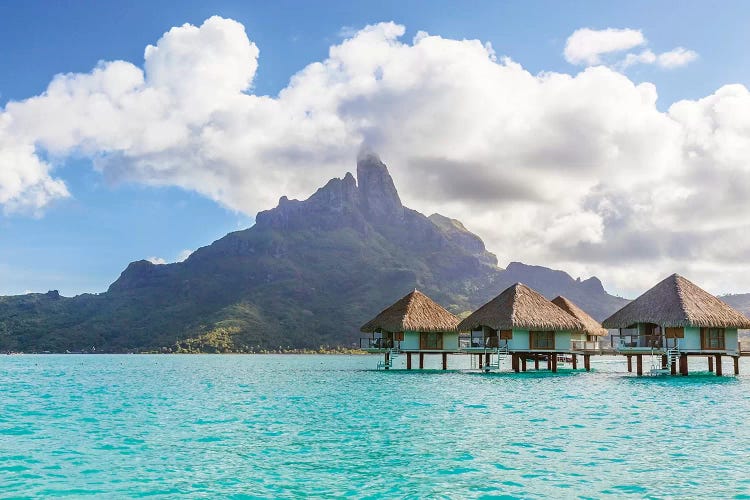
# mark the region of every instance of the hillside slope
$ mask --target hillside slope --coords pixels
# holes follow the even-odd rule
[[[65,298],[55,292],[0,298],[0,350],[42,351],[91,350],[117,352],[161,348],[209,351],[246,351],[292,347],[301,348],[329,345],[351,346],[357,343],[359,326],[391,302],[417,287],[458,315],[474,309],[518,280],[551,298],[562,293],[599,320],[621,307],[626,300],[607,294],[598,279],[576,280],[563,272],[514,262],[503,270],[479,237],[466,230],[460,222],[435,213],[429,217],[403,206],[386,166],[373,154],[357,161],[357,180],[349,173],[342,179],[332,179],[305,201],[281,198],[276,208],[258,213],[254,227],[232,233],[193,253],[185,262],[163,265],[142,261],[131,263],[105,293]]]

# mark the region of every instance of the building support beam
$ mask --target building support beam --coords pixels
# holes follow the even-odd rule
[[[716,354],[716,374],[717,376],[721,376],[723,375],[722,371],[722,367],[721,354]]]
[[[714,371],[714,362],[713,357],[709,355],[708,357],[707,355],[709,373],[710,372],[713,373]]]
[[[631,355],[627,355],[627,371],[630,373],[632,373],[632,357]]]
[[[419,370],[424,369],[424,353],[420,352],[419,355]]]
[[[577,369],[577,356],[576,354],[572,354],[572,367],[574,370]],[[584,359],[585,361],[585,358]]]
[[[384,369],[388,370],[389,368],[390,354],[387,350],[384,355]]]
[[[637,354],[636,357],[637,371],[637,375],[642,377],[643,373],[643,361],[642,357],[644,357],[640,354]]]
[[[590,359],[591,355],[587,354],[585,355],[584,356],[584,367],[587,372],[591,370],[590,363]]]
[[[688,357],[686,354],[682,354],[679,359],[680,367],[680,373],[683,377],[688,375]]]
[[[521,370],[524,372],[528,371],[527,370],[527,362],[526,355],[522,355],[521,358]]]
[[[486,353],[485,356],[485,365],[488,366],[490,365],[490,358],[491,354],[490,353]]]
[[[442,353],[442,368],[443,370],[447,370],[447,353]]]
[[[536,354],[534,354],[534,366],[535,370],[539,371],[539,356]]]
[[[662,369],[666,369],[668,364],[668,359],[666,355],[662,355],[661,358],[661,367]]]
[[[412,353],[407,353],[407,359],[406,368],[407,370],[411,370],[412,368]]]
[[[738,356],[733,356],[734,366],[734,373],[735,375],[739,375],[739,361],[740,357]]]
[[[557,373],[557,355],[555,354],[550,354],[551,367],[551,371],[554,373]]]
[[[482,354],[479,354],[478,357],[478,366],[480,370],[483,369],[483,358]]]
[[[517,373],[520,371],[519,364],[519,357],[517,353],[513,353],[512,356],[512,367],[513,371]]]
[[[670,374],[672,375],[676,375],[677,371],[677,361],[675,360],[672,361],[670,368]]]

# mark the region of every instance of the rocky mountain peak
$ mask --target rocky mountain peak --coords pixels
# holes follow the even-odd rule
[[[403,218],[404,208],[394,184],[386,166],[377,155],[371,152],[360,154],[357,163],[357,178],[359,186],[360,200],[364,212],[376,219],[398,219]]]

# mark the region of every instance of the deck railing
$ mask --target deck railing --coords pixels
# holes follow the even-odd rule
[[[602,340],[570,340],[570,349],[574,351],[591,351],[598,352],[603,349]]]
[[[368,337],[366,338],[360,338],[360,349],[383,349],[394,348],[394,341],[389,339]]]
[[[485,343],[483,339],[479,338],[471,338],[465,337],[467,338],[459,338],[459,349],[476,348],[481,348],[485,347]]]

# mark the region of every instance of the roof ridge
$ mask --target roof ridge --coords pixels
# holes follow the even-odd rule
[[[688,321],[692,319],[689,313],[685,298],[684,284],[687,280],[683,277],[676,273],[671,276],[674,280],[675,284],[675,288],[677,293],[680,306],[686,321]]]
[[[514,326],[516,323],[516,314],[519,301],[516,299],[519,295],[519,286],[523,286],[523,283],[517,282],[512,285],[513,291],[511,306],[511,314],[510,316],[511,322]]]

